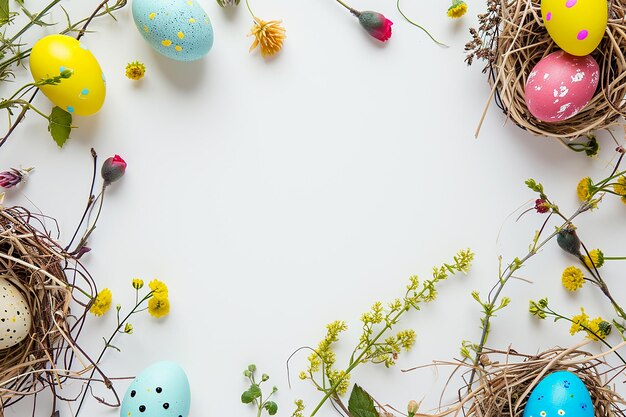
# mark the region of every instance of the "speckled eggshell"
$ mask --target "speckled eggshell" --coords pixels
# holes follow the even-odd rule
[[[188,417],[190,406],[190,389],[187,377],[183,369],[174,362],[165,361],[153,364],[136,377],[129,387],[122,402],[120,413],[120,417]]]
[[[525,100],[528,108],[532,115],[544,122],[556,122],[565,120],[574,116],[582,110],[589,102],[595,93],[599,80],[599,66],[593,57],[589,56],[581,57],[569,55],[563,51],[557,51],[545,57],[539,61],[529,74],[525,87]]]
[[[559,371],[550,374],[543,378],[531,392],[524,410],[523,417],[594,417],[594,410],[588,389],[576,374],[566,371]]]
[[[196,0],[133,0],[132,5],[133,18],[139,31],[144,38],[155,50],[169,58],[180,61],[193,61],[201,58],[208,53],[212,46],[214,37],[210,19]]]
[[[82,116],[96,113],[103,105],[106,93],[105,79],[101,68],[97,60],[84,44],[69,36],[56,34],[46,36],[35,43],[30,54],[30,71],[35,81],[58,76],[65,70],[72,70],[73,74],[68,78],[55,85],[44,85],[39,88],[54,104],[71,113]]]
[[[30,310],[22,293],[13,285],[4,278],[0,278],[0,350],[6,349],[16,345],[28,337],[31,327],[32,319]]]
[[[544,23],[547,30],[551,37],[560,48],[573,55],[584,56],[596,49],[604,36],[608,20],[608,7],[607,0],[541,0],[541,10]]]

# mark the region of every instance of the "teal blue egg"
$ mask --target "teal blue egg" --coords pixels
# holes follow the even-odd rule
[[[559,371],[550,374],[543,378],[531,392],[524,410],[523,417],[594,417],[594,410],[589,391],[580,378],[572,372],[564,371]]]
[[[193,61],[201,58],[208,53],[212,46],[214,37],[212,26],[208,16],[196,0],[132,0],[132,10],[134,21],[139,31],[146,41],[158,52],[169,58],[180,61]]]
[[[130,385],[122,401],[120,417],[188,417],[190,408],[190,389],[188,379],[184,371],[180,366],[173,362],[164,361],[155,363],[144,370]]]

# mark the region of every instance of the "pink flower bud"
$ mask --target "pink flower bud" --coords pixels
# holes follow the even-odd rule
[[[383,42],[387,41],[392,36],[392,28],[393,22],[380,13],[372,11],[365,11],[361,12],[352,12],[357,16],[362,27],[373,37]]]
[[[18,170],[13,168],[8,171],[0,172],[0,187],[7,189],[11,188],[17,185],[26,180],[28,173],[34,168],[23,169],[25,170]]]
[[[101,173],[102,177],[105,181],[105,185],[109,185],[111,183],[116,181],[121,178],[124,174],[127,166],[127,163],[118,155],[113,156],[115,157],[110,157],[105,160],[102,166]]]

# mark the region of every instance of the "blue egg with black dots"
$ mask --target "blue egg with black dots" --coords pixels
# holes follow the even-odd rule
[[[567,371],[558,371],[548,375],[541,380],[531,392],[524,410],[523,417],[594,417],[594,410],[589,391],[580,378],[574,373]]]
[[[165,361],[155,363],[147,368],[140,374],[135,379],[130,385],[123,399],[120,411],[120,417],[188,417],[190,408],[190,388],[187,376],[182,368],[174,362]]]
[[[210,50],[213,44],[214,36],[211,21],[206,13],[196,0],[132,0],[132,12],[134,21],[140,33],[152,48],[166,57],[179,61],[195,61],[206,55]]]

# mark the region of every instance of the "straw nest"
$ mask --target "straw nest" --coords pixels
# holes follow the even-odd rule
[[[26,396],[35,396],[42,391],[49,389],[53,394],[53,401],[63,398],[59,394],[59,387],[69,379],[80,378],[80,372],[70,372],[72,368],[85,369],[85,360],[77,361],[77,354],[80,350],[77,344],[77,339],[83,325],[91,298],[95,293],[95,286],[92,279],[80,263],[55,242],[45,227],[45,223],[56,223],[51,219],[41,215],[34,215],[22,208],[0,208],[0,275],[18,288],[26,299],[32,315],[32,324],[28,338],[17,345],[0,351],[0,417],[5,409]],[[69,307],[76,309],[78,314],[73,314]]]
[[[486,350],[481,357],[481,365],[476,367],[464,364],[456,364],[456,366],[469,367],[469,372],[475,371],[473,384],[460,390],[459,402],[436,414],[423,414],[419,416],[439,417],[461,415],[468,417],[521,417],[531,390],[545,377],[554,371],[566,370],[574,373],[584,382],[590,393],[596,417],[619,416],[626,416],[626,402],[615,390],[614,385],[622,385],[625,377],[624,366],[616,367],[610,366],[604,358],[609,352],[596,355],[580,350],[586,342],[568,349],[554,349],[535,355],[524,355],[511,350],[506,351]]]
[[[600,66],[600,81],[596,93],[584,110],[568,120],[555,123],[542,122],[530,114],[525,103],[524,85],[531,70],[539,60],[558,49],[545,28],[541,17],[540,0],[488,0],[488,12],[479,16],[480,27],[469,30],[474,39],[465,46],[469,54],[466,60],[470,65],[475,58],[488,62],[485,70],[493,87],[491,98],[495,96],[496,103],[514,123],[534,134],[565,140],[570,140],[613,125],[626,113],[626,59],[624,55],[626,50],[626,0],[609,0],[609,18],[605,35],[599,46],[592,54]]]

